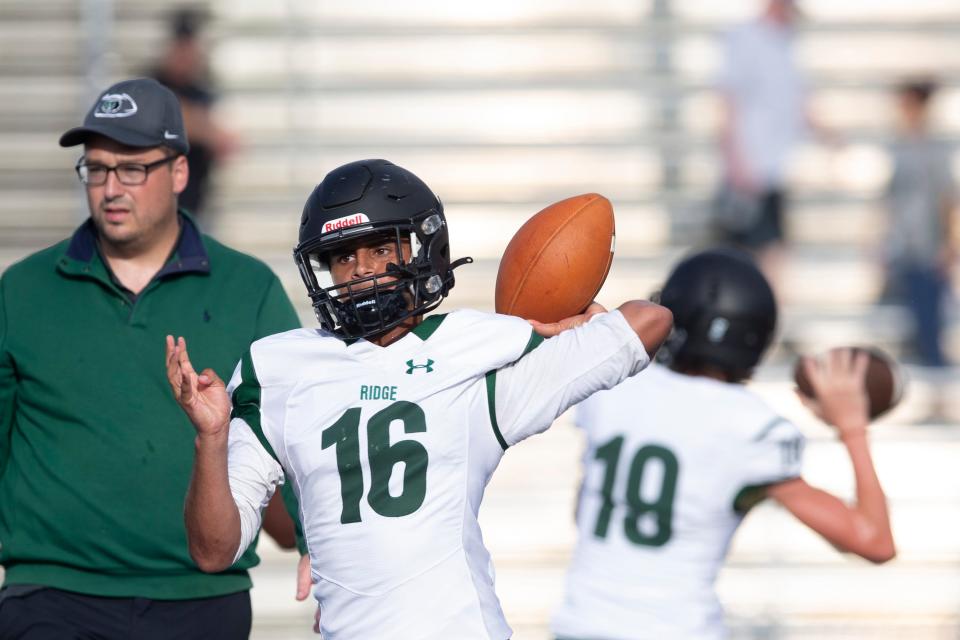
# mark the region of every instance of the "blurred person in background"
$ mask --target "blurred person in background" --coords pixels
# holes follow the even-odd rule
[[[885,196],[889,222],[885,248],[888,288],[895,293],[893,297],[909,307],[913,320],[912,343],[921,364],[932,367],[942,367],[948,365],[941,342],[944,325],[944,305],[950,290],[950,273],[956,257],[955,235],[956,187],[951,171],[951,149],[946,142],[936,139],[929,130],[930,102],[937,87],[932,80],[918,79],[901,84],[896,91],[900,129],[891,149],[893,171]]]
[[[80,126],[67,131],[59,140],[62,147],[84,146],[75,171],[84,187],[90,216],[70,238],[14,264],[0,277],[0,562],[6,571],[0,595],[0,640],[44,640],[53,638],[152,639],[247,639],[251,624],[249,569],[259,561],[253,548],[216,576],[203,573],[189,557],[182,505],[194,455],[195,431],[168,392],[163,369],[155,366],[164,334],[172,329],[194,338],[205,362],[227,375],[253,340],[299,326],[298,318],[277,277],[261,262],[222,245],[200,233],[190,216],[176,204],[191,177],[185,155],[190,147],[176,96],[153,79],[142,78],[117,83],[99,95]],[[289,542],[292,521],[286,517],[279,534]]]
[[[651,365],[647,371],[588,398],[577,406],[576,423],[586,434],[583,479],[576,512],[578,540],[568,574],[564,600],[553,619],[552,630],[561,640],[718,639],[726,637],[723,610],[713,588],[734,534],[750,509],[764,499],[773,499],[835,547],[878,563],[892,559],[895,551],[885,496],[874,468],[867,437],[868,403],[864,380],[868,356],[842,349],[821,360],[803,362],[817,400],[803,400],[818,417],[833,426],[849,457],[856,486],[856,501],[851,505],[806,483],[801,474],[804,437],[795,425],[779,415],[744,385],[772,341],[778,312],[772,290],[748,254],[731,249],[702,251],[681,261],[669,276],[658,301],[673,313],[674,328],[657,357],[669,366]]]
[[[799,14],[794,0],[768,0],[760,17],[729,30],[723,44],[723,59],[719,84],[723,113],[720,138],[722,166],[722,182],[713,203],[714,222],[721,242],[738,246],[755,254],[776,289],[784,248],[784,214],[787,196],[785,183],[787,166],[790,154],[810,126],[830,140],[831,135],[811,119],[807,106],[807,91],[804,78],[794,59],[794,25]]]
[[[191,179],[179,199],[179,205],[195,216],[206,214],[211,178],[218,165],[236,150],[237,143],[234,134],[223,127],[215,116],[213,108],[216,98],[209,70],[208,54],[201,34],[208,17],[199,9],[183,8],[173,13],[170,20],[170,40],[155,68],[148,73],[173,91],[180,101],[185,125],[191,144],[187,158]]]

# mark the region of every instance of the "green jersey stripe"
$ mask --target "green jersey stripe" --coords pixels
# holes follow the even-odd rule
[[[491,425],[498,442],[504,451],[509,447],[500,430],[496,415],[495,395],[496,381],[496,370],[492,370],[485,375],[485,377],[489,414]]]
[[[533,330],[531,330],[531,335],[529,340],[523,351],[523,355],[527,354],[537,347],[543,342],[545,338],[537,333]]]
[[[494,434],[501,447],[505,451],[509,446],[502,434],[499,427],[496,415],[496,400],[495,396],[496,384],[496,370],[492,370],[485,375],[489,417]],[[544,338],[531,329],[530,338],[523,351],[521,357],[529,353],[543,342]]]
[[[429,316],[410,331],[423,341],[427,341],[440,325],[446,317],[446,314],[439,314],[437,315]]]
[[[271,457],[280,462],[274,450],[263,432],[261,421],[261,387],[253,364],[251,352],[247,350],[241,361],[241,384],[235,388],[232,398],[233,407],[231,418],[239,417],[243,419],[256,436],[258,440]],[[298,501],[289,482],[285,482],[280,488],[282,500],[295,525],[295,535],[297,547],[300,554],[305,556],[308,552],[300,518],[300,513]],[[286,469],[283,474],[287,476]]]
[[[241,362],[241,384],[236,387],[232,396],[233,410],[230,419],[238,417],[243,419],[251,429],[267,452],[279,463],[278,457],[263,432],[261,421],[261,387],[252,360],[251,354],[249,350],[243,355]]]
[[[795,476],[793,477],[786,477],[763,483],[754,484],[743,487],[736,495],[733,502],[733,510],[739,514],[745,514],[751,509],[766,498],[766,492],[768,488],[774,485],[800,478],[802,476]]]
[[[777,426],[782,423],[789,423],[786,419],[778,416],[773,419],[764,426],[758,433],[758,434],[751,439],[752,442],[758,442],[762,440]]]

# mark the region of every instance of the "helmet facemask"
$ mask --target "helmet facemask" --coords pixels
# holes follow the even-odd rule
[[[326,329],[345,339],[356,339],[379,335],[399,325],[407,319],[421,315],[437,307],[454,283],[452,269],[465,261],[449,264],[446,224],[441,212],[428,210],[406,220],[363,224],[325,234],[316,241],[303,244],[294,251],[296,259],[320,324]],[[398,263],[389,262],[383,272],[339,283],[333,283],[329,262],[330,256],[346,246],[369,245],[382,241],[393,244]],[[405,245],[409,245],[409,254],[405,253]]]

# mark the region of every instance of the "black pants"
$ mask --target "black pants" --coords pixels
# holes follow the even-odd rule
[[[727,230],[724,238],[726,242],[741,246],[748,250],[758,250],[784,240],[784,224],[785,194],[784,190],[775,189],[766,191],[759,195],[759,210],[755,219],[745,229]]]
[[[252,618],[249,591],[217,597],[176,601],[141,598],[113,598],[84,595],[51,588],[14,585],[0,590],[0,640],[246,640],[249,636]]]

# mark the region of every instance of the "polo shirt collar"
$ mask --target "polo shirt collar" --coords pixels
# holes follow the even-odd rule
[[[195,273],[210,273],[209,257],[204,246],[201,234],[192,218],[182,208],[178,213],[181,223],[181,234],[171,258],[163,268],[156,274],[155,278],[161,278],[172,274]],[[78,267],[85,272],[89,272],[89,266],[97,255],[97,232],[92,220],[88,218],[74,233],[64,255],[59,262],[60,267],[70,272],[71,265]]]

